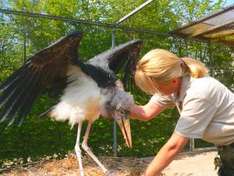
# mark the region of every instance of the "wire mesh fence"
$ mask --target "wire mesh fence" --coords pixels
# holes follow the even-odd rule
[[[44,15],[42,19],[40,16],[28,16],[12,13],[0,12],[0,25],[1,29],[0,36],[0,68],[1,72],[0,77],[1,82],[15,70],[21,66],[29,57],[56,40],[72,31],[82,31],[84,35],[79,51],[82,59],[86,60],[107,49],[112,47],[113,43],[113,31],[114,33],[116,45],[132,39],[139,38],[143,40],[144,44],[141,55],[153,48],[162,48],[171,50],[179,56],[188,56],[199,59],[207,65],[210,69],[210,74],[222,82],[231,89],[234,90],[233,75],[233,58],[231,49],[224,46],[205,43],[199,41],[187,40],[166,34],[126,28],[115,28],[113,24],[107,25],[103,25],[81,21],[77,21],[67,18],[60,18],[54,19]],[[47,96],[42,96],[38,101],[32,112],[21,127],[9,127],[0,134],[1,143],[0,148],[0,159],[19,157],[27,158],[29,156],[39,156],[57,153],[63,154],[73,149],[75,141],[76,128],[70,130],[68,125],[63,123],[53,122],[47,119],[38,119],[36,116],[54,103],[54,100],[49,100]],[[117,151],[119,156],[125,155],[132,156],[149,156],[154,155],[167,140],[173,132],[178,116],[176,110],[170,109],[160,115],[157,119],[147,122],[132,122],[132,130],[134,149],[128,149],[123,145],[123,141],[118,130],[117,135],[118,142]],[[93,133],[90,137],[90,145],[97,154],[104,155],[112,155],[112,145],[113,141],[112,130],[112,123],[105,120],[99,120],[94,124]],[[137,91],[133,93],[137,103],[144,104],[150,98],[141,92]],[[205,147],[211,145],[197,140],[194,147]]]

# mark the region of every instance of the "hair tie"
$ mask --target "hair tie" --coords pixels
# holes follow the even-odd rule
[[[188,65],[186,63],[181,57],[179,62],[182,69],[182,73],[183,75],[190,74],[190,69]]]
[[[180,61],[179,61],[181,66],[184,67],[188,66],[187,65],[183,59],[181,58],[180,57]]]

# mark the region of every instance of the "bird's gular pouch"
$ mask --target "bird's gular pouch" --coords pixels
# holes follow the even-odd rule
[[[130,120],[128,119],[128,115],[127,113],[125,114],[124,115],[118,112],[116,114],[115,112],[115,116],[114,118],[117,123],[118,124],[120,128],[126,144],[129,148],[132,148],[132,140],[131,133]]]
[[[111,115],[114,120],[116,120],[119,126],[124,137],[126,143],[128,147],[132,147],[131,130],[130,126],[130,122],[128,118],[130,111],[131,107],[134,105],[134,101],[133,96],[129,93],[121,89],[116,89],[114,94],[110,102],[107,103],[107,107],[110,107],[108,108],[107,108]]]

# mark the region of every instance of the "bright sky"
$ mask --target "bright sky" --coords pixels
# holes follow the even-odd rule
[[[223,7],[231,6],[229,5],[234,5],[234,0],[226,0],[225,6]]]

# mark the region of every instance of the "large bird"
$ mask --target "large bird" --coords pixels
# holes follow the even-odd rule
[[[118,122],[126,142],[129,147],[132,145],[130,127],[126,112],[133,102],[133,98],[129,93],[125,92],[121,81],[117,78],[117,74],[122,70],[123,82],[127,82],[129,77],[134,69],[134,66],[138,58],[142,42],[141,40],[133,40],[106,51],[90,59],[86,62],[82,62],[78,54],[78,50],[82,36],[81,32],[75,32],[62,38],[29,58],[26,63],[11,75],[0,87],[0,121],[10,125],[11,123],[21,124],[26,116],[30,111],[37,97],[42,94],[45,90],[60,86],[56,85],[65,85],[63,91],[58,103],[52,107],[45,113],[57,120],[68,121],[73,126],[78,123],[77,137],[75,147],[75,152],[78,159],[80,171],[80,176],[84,175],[81,157],[80,139],[82,123],[85,119],[89,122],[81,146],[87,153],[100,167],[105,174],[109,172],[92,152],[88,145],[88,139],[92,123],[101,115],[105,117],[110,117]]]

